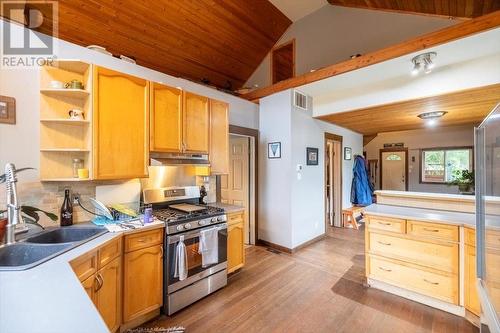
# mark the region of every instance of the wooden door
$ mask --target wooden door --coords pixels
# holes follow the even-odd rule
[[[96,279],[96,275],[94,274],[82,281],[82,285],[85,291],[94,304],[95,305],[97,306],[97,303],[95,289],[97,284]]]
[[[162,306],[163,292],[163,245],[157,245],[124,254],[124,281],[123,300],[124,304],[123,309],[124,322],[128,322],[142,315],[150,312]]]
[[[245,235],[244,228],[244,224],[242,218],[239,222],[228,225],[227,253],[228,269],[228,274],[240,268],[244,265],[245,256],[244,255],[244,239]]]
[[[405,191],[407,187],[406,184],[407,181],[406,176],[406,171],[407,167],[406,162],[406,151],[386,151],[381,153],[381,164],[382,190],[390,190]]]
[[[183,118],[183,133],[184,151],[188,153],[199,153],[208,154],[209,150],[209,129],[210,125],[209,112],[209,100],[207,97],[201,96],[187,92],[184,93]]]
[[[151,83],[151,102],[150,150],[156,152],[182,152],[182,90],[155,83]]]
[[[93,140],[94,152],[94,178],[99,179],[122,179],[144,177],[148,175],[149,155],[149,85],[148,81],[118,72],[95,66],[94,81],[94,93],[93,128],[94,136]]]
[[[229,175],[221,175],[221,202],[229,204],[244,207],[244,221],[246,230],[250,230],[249,221],[249,138],[245,137],[231,136],[229,142],[230,147],[229,154]],[[249,235],[245,233],[245,244],[249,244]]]
[[[118,257],[98,271],[97,276],[100,281],[97,288],[96,297],[97,308],[110,331],[112,332],[116,331],[121,324],[121,279],[122,275],[121,264],[121,257]]]
[[[229,174],[229,111],[228,104],[226,103],[214,100],[210,100],[210,158],[211,174]]]

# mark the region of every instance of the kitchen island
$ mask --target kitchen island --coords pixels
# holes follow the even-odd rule
[[[476,289],[475,246],[475,230],[474,197],[440,194],[387,191],[377,191],[377,203],[365,208],[364,212],[366,224],[365,241],[366,269],[367,284],[371,286],[409,299],[465,317],[477,324],[480,310]],[[487,216],[486,223],[490,237],[486,240],[488,248],[487,252],[488,260],[500,262],[500,221],[497,216]],[[492,212],[498,209],[499,202],[495,197],[487,202]]]

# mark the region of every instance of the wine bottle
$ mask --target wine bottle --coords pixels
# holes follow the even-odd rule
[[[70,198],[70,193],[69,189],[65,189],[65,195],[63,203],[61,208],[60,215],[60,225],[63,226],[71,226],[73,223],[73,209],[72,204]]]

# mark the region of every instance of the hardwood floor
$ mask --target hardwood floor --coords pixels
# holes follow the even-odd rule
[[[464,319],[390,294],[363,286],[364,272],[364,230],[336,229],[329,230],[328,237],[291,255],[270,251],[263,247],[250,247],[246,249],[247,261],[244,268],[230,277],[227,287],[213,294],[170,317],[163,316],[146,324],[145,327],[166,327],[178,325],[186,327],[186,332],[386,332],[436,332],[451,333],[480,331]]]

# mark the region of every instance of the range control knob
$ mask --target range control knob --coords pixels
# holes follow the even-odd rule
[[[190,229],[192,227],[190,223],[186,223],[185,225],[184,223],[184,228],[186,229]]]
[[[209,222],[206,220],[201,220],[197,223],[201,226],[205,225]]]
[[[216,217],[212,217],[214,218],[211,218],[211,222],[213,223],[217,222],[217,218]]]
[[[221,217],[220,215],[217,219],[217,220],[222,222],[222,221],[226,220],[225,219],[223,215]]]
[[[178,225],[176,228],[177,231],[182,231],[184,229],[183,225]]]

